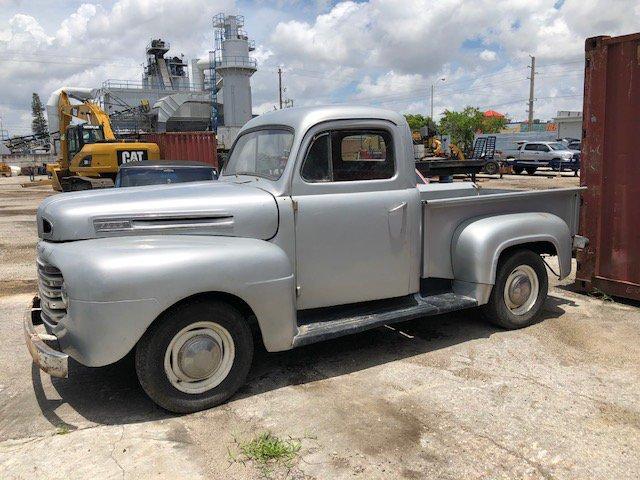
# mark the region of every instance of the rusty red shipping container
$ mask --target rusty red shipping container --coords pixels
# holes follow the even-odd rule
[[[145,133],[140,135],[140,140],[155,143],[159,145],[161,159],[174,160],[179,160],[200,161],[214,166],[219,170],[217,154],[217,149],[216,137],[213,132],[165,132],[161,133]]]
[[[640,33],[616,37],[596,37],[587,39],[585,45],[585,73],[581,170],[581,185],[588,188],[583,193],[580,220],[580,234],[590,239],[587,248],[578,252],[577,285],[584,290],[599,290],[610,295],[640,300]]]

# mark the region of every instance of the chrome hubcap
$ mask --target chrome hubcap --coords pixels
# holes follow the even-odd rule
[[[513,305],[518,307],[524,304],[529,297],[531,293],[531,282],[527,275],[523,274],[518,274],[512,281],[508,288],[509,294],[510,299]]]
[[[178,352],[178,368],[190,378],[196,380],[200,380],[208,377],[218,368],[222,359],[222,348],[213,337],[206,335],[198,335],[191,338],[185,342]]]
[[[528,265],[521,265],[513,269],[509,275],[505,284],[503,297],[507,307],[514,315],[523,315],[530,311],[534,306],[538,296],[539,290],[539,283],[537,275],[533,268]]]
[[[214,322],[205,321],[193,323],[176,334],[167,347],[164,363],[165,372],[170,383],[177,389],[185,393],[196,394],[204,392],[217,386],[225,379],[231,369],[235,356],[235,346],[231,335],[224,327]]]

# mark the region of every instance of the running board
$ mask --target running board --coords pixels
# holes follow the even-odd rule
[[[372,311],[371,303],[353,306],[331,307],[298,312],[299,319],[305,323],[298,327],[298,333],[293,340],[293,348],[346,335],[357,333],[380,326],[414,319],[422,317],[436,315],[477,306],[477,299],[448,292],[424,297],[417,294],[406,299],[397,299],[395,308],[391,309],[387,306],[380,305],[378,312]]]

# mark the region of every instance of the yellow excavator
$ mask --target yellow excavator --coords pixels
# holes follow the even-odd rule
[[[55,92],[48,101],[47,108],[50,129],[54,132],[57,126],[59,133],[59,154],[57,163],[48,165],[47,170],[51,175],[53,189],[59,191],[73,191],[112,187],[120,165],[129,161],[146,160],[159,160],[159,146],[153,143],[129,142],[116,140],[108,116],[97,104],[90,101],[94,93],[88,89],[74,88],[64,88]]]
[[[421,130],[414,130],[412,133],[412,137],[413,143],[417,145],[422,144],[424,147],[434,153],[432,154],[437,157],[447,157],[456,158],[459,160],[465,160],[466,158],[463,151],[455,144],[451,143],[449,146],[450,153],[443,148],[443,143],[436,135],[436,133],[431,131],[423,135]]]

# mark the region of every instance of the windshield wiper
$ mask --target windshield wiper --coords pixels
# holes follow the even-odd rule
[[[237,172],[234,172],[233,176],[234,175],[236,176],[241,175],[252,176],[264,178],[271,180],[275,180],[278,178],[264,174],[263,174],[256,172],[241,171]]]

